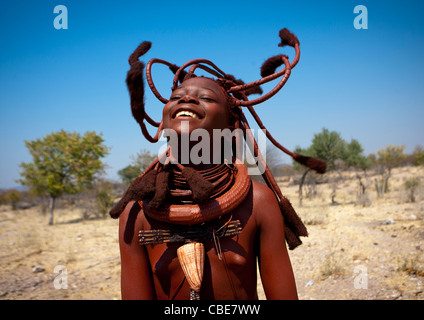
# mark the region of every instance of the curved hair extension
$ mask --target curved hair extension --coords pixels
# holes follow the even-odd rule
[[[289,46],[295,49],[295,56],[290,63],[288,56],[281,54],[268,58],[262,65],[260,70],[261,78],[255,81],[246,83],[223,71],[212,62],[205,59],[196,59],[188,61],[180,67],[164,60],[155,58],[148,62],[145,69],[146,80],[151,90],[158,100],[165,104],[169,101],[160,94],[154,83],[151,70],[154,63],[165,64],[174,74],[172,90],[174,90],[185,80],[196,76],[195,69],[200,69],[215,77],[217,82],[224,88],[228,95],[229,103],[235,123],[235,127],[243,130],[245,136],[249,141],[248,145],[252,147],[252,154],[259,160],[260,164],[265,170],[262,175],[266,183],[273,191],[278,201],[285,220],[285,234],[290,250],[301,244],[299,236],[307,236],[307,231],[305,227],[288,200],[283,195],[261,154],[256,141],[250,131],[250,127],[242,109],[244,106],[248,110],[260,128],[265,130],[267,138],[279,149],[290,156],[296,161],[319,173],[324,173],[326,169],[326,163],[320,159],[304,156],[293,152],[287,149],[275,140],[264,125],[253,107],[268,100],[282,89],[291,75],[291,71],[298,63],[300,56],[300,44],[298,38],[286,28],[279,31],[280,47]],[[156,122],[145,112],[144,97],[144,85],[143,76],[144,64],[138,59],[151,49],[151,43],[146,41],[138,46],[129,59],[130,68],[126,80],[130,96],[132,114],[140,126],[142,132],[148,141],[153,143],[158,141],[163,128],[163,121]],[[264,94],[260,85],[279,79],[275,87]],[[158,130],[152,136],[146,128],[145,121]],[[258,98],[251,100],[247,98],[252,94],[261,94]],[[120,214],[115,209],[115,216]],[[284,66],[281,70],[277,71],[280,66]]]

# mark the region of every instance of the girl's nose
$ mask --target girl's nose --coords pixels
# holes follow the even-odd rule
[[[186,95],[182,96],[178,102],[179,103],[187,103],[198,104],[199,102],[199,100],[195,97],[191,95],[185,94]]]

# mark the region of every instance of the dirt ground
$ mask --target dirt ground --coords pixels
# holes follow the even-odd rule
[[[367,200],[364,205],[358,204],[357,197],[359,185],[354,172],[343,173],[343,179],[336,184],[335,204],[331,204],[332,183],[321,183],[316,186],[317,194],[312,198],[304,199],[300,207],[296,186],[288,179],[280,179],[279,184],[283,192],[290,200],[308,227],[309,237],[303,239],[304,244],[290,253],[300,299],[327,300],[341,299],[382,300],[424,300],[424,168],[409,167],[395,169],[390,180],[390,190],[383,199],[377,198],[373,182],[374,177],[370,177],[370,185],[367,189]],[[7,206],[0,206],[0,299],[27,300],[54,299],[120,299],[120,264],[116,220],[108,219],[81,220],[81,210],[75,208],[63,208],[56,211],[56,224],[49,227],[47,216],[40,213],[40,208],[13,211]],[[404,185],[405,180],[413,177],[420,179],[421,184],[416,191],[416,202],[409,202]],[[265,299],[262,288],[258,279],[258,290],[260,299]]]

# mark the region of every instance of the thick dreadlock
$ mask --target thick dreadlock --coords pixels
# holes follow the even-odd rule
[[[226,90],[230,109],[230,113],[233,126],[242,130],[252,149],[252,153],[258,160],[261,167],[266,169],[262,175],[267,185],[275,194],[285,221],[285,234],[289,249],[293,249],[302,243],[299,236],[308,236],[306,228],[288,200],[282,193],[261,154],[256,141],[251,133],[249,125],[241,108],[246,106],[260,128],[266,130],[267,137],[275,146],[290,156],[296,161],[320,173],[324,173],[326,169],[326,163],[319,159],[304,156],[290,151],[276,141],[265,127],[253,107],[267,100],[277,93],[284,86],[300,57],[299,39],[287,29],[282,29],[279,33],[281,47],[288,45],[295,49],[295,57],[291,63],[286,55],[277,55],[266,60],[261,67],[261,79],[247,84],[231,75],[225,73],[209,60],[197,59],[189,61],[180,67],[160,59],[151,59],[146,66],[146,80],[154,95],[165,104],[169,101],[160,95],[153,82],[151,68],[154,63],[160,63],[166,65],[174,74],[172,90],[176,89],[182,82],[196,76],[194,72],[199,68],[216,77],[215,81]],[[157,122],[150,118],[145,111],[144,104],[144,81],[143,76],[144,64],[138,59],[151,48],[151,42],[142,42],[129,59],[130,68],[126,80],[130,95],[132,114],[140,126],[142,132],[148,141],[157,143],[163,128],[163,121]],[[147,198],[151,198],[150,207],[157,209],[164,200],[168,189],[169,171],[158,165],[162,157],[170,155],[166,153],[155,161],[137,178],[133,182],[117,205],[111,210],[110,215],[116,219],[124,209],[127,203],[132,200],[138,201]],[[187,167],[182,167],[182,174],[187,180],[193,193],[193,197],[198,204],[206,201],[210,193],[211,185],[206,181],[194,169]],[[248,96],[255,93],[262,94],[261,85],[281,77],[278,83],[271,91],[253,100],[248,100]],[[158,129],[154,136],[150,135],[143,120]],[[284,68],[279,71],[275,70],[284,64]]]

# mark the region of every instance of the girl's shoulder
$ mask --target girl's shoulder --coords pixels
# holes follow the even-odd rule
[[[281,213],[279,205],[276,197],[273,191],[269,187],[262,183],[256,181],[252,181],[253,205],[253,214],[255,218],[258,225],[262,224],[266,221],[271,221],[277,218],[280,219],[281,217]]]

